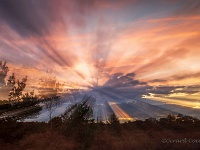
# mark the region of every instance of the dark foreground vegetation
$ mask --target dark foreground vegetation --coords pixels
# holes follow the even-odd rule
[[[86,99],[86,100],[73,106],[61,116],[51,119],[48,123],[42,122],[18,122],[16,118],[5,118],[0,120],[0,149],[5,150],[76,150],[87,149],[96,150],[137,150],[171,150],[178,149],[183,150],[196,149],[200,149],[200,120],[192,117],[180,115],[176,116],[170,115],[166,118],[162,118],[158,120],[152,118],[142,121],[129,122],[121,124],[119,122],[113,113],[106,124],[101,122],[95,123],[91,116],[92,116],[91,101]]]

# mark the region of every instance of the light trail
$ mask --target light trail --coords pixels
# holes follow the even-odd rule
[[[123,110],[116,104],[111,102],[109,102],[109,104],[111,107],[113,111],[117,117],[120,121],[121,122],[129,121],[133,121],[135,120],[131,117]]]
[[[187,107],[193,108],[197,106],[198,101],[194,102],[196,101],[188,101],[176,99],[173,99],[165,97],[151,97],[152,100],[158,101],[170,104],[174,104]]]

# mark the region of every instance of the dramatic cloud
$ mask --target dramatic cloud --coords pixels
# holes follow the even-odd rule
[[[100,95],[104,95],[110,99],[114,100],[115,101],[120,101],[122,102],[126,100],[129,100],[137,98],[141,98],[143,94],[148,94],[148,90],[149,90],[153,87],[151,87],[145,83],[138,80],[134,79],[135,75],[134,73],[129,73],[124,75],[123,73],[116,73],[112,75],[110,75],[108,80],[105,84],[99,87],[94,87],[93,86],[92,91],[100,93]]]
[[[185,88],[179,93],[198,93],[198,86],[200,83],[199,73],[200,67],[200,55],[199,51],[200,43],[200,2],[196,0],[123,0],[50,0],[1,0],[0,5],[0,60],[6,61],[9,68],[8,76],[15,72],[19,79],[28,74],[28,80],[27,84],[31,87],[35,87],[38,80],[44,73],[48,69],[53,69],[53,74],[57,79],[67,83],[72,83],[80,88],[93,88],[117,99],[136,97],[140,97],[145,94],[153,93],[159,95],[169,95],[177,92],[177,88]],[[197,90],[190,90],[189,86],[195,86]]]

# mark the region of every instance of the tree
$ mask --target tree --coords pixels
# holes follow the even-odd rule
[[[45,75],[43,76],[39,79],[38,88],[39,97],[45,98],[55,96],[53,95],[57,95],[57,93],[62,91],[63,89],[64,84],[60,84],[60,82],[57,82],[56,77],[52,76],[52,70],[47,70]]]
[[[30,101],[37,100],[37,96],[34,94],[34,90],[30,91],[32,92],[27,92],[22,95],[22,98],[24,102],[26,101]]]
[[[7,88],[6,85],[5,79],[9,70],[7,66],[6,67],[6,62],[2,63],[4,62],[0,61],[0,100],[3,100],[7,99],[7,95],[10,89]]]
[[[10,91],[8,96],[10,97],[8,98],[10,103],[12,102],[16,102],[16,101],[18,102],[22,100],[22,92],[26,86],[27,76],[20,81],[18,79],[16,82],[15,77],[13,72],[12,76],[10,76],[8,80],[7,85],[12,87],[12,89]]]
[[[93,112],[92,107],[93,103],[97,100],[94,97],[85,95],[82,100],[82,102],[78,103],[75,104],[70,107],[70,108],[66,110],[63,116],[63,119],[71,123],[72,124],[76,125],[79,124],[83,124],[87,122],[92,122],[95,120],[91,117],[93,117]]]
[[[115,114],[113,113],[109,118],[108,120],[110,124],[111,129],[112,129],[114,134],[118,134],[118,136],[121,132],[120,122],[119,121]]]
[[[8,70],[9,71],[8,67],[6,65],[6,61],[3,63],[1,60],[0,62],[0,86],[5,85],[5,78],[7,75]]]
[[[172,123],[170,122],[175,122],[176,121],[176,117],[173,115],[170,114],[167,116],[168,122]]]
[[[119,123],[119,121],[115,114],[113,113],[109,118],[108,120],[110,124],[115,124]]]
[[[52,115],[56,108],[58,107],[59,103],[60,97],[57,96],[53,96],[49,98],[45,101],[45,107],[48,111],[49,112],[48,117],[49,115],[49,120],[53,119],[52,118]]]

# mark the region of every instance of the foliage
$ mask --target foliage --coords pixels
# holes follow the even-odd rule
[[[13,75],[9,77],[8,82],[7,84],[12,86],[12,88],[10,92],[9,93],[9,101],[11,102],[15,101],[14,102],[18,101],[18,102],[22,100],[22,92],[26,86],[27,76],[20,81],[19,80],[15,81],[15,77],[13,72]]]
[[[7,74],[7,73],[9,70],[7,66],[6,67],[6,62],[2,63],[4,62],[0,61],[0,86],[5,84],[5,78]]]
[[[30,91],[32,92],[27,92],[22,95],[22,100],[25,101],[30,101],[37,100],[37,96],[34,94],[34,90]]]
[[[21,102],[17,102],[10,104],[6,104],[0,105],[0,110],[1,112],[5,112],[10,111],[17,110],[30,107],[34,106],[40,102],[35,100],[33,101],[27,101]]]
[[[172,149],[198,149],[199,144],[193,144],[183,143],[179,144],[175,143],[162,143],[162,138],[175,139],[180,139],[184,138],[191,139],[199,139],[200,133],[200,120],[189,116],[175,116],[169,115],[171,116],[166,117],[167,125],[162,126],[163,119],[156,120],[153,118],[149,118],[144,121],[126,122],[128,123],[119,124],[121,132],[121,134],[117,136],[113,132],[112,124],[92,123],[90,121],[86,121],[80,122],[76,119],[76,123],[72,124],[71,120],[66,120],[61,117],[56,117],[51,120],[54,130],[52,130],[48,123],[40,122],[17,122],[11,118],[6,120],[0,120],[0,147],[3,147],[5,149],[18,149],[16,150],[25,149],[58,149],[62,150],[69,149],[84,149],[88,150],[105,149],[113,150],[130,149],[134,149],[138,150],[143,149],[148,149],[152,150],[157,149],[161,149],[165,150]],[[173,126],[173,125],[177,124],[182,130],[175,130]],[[72,119],[77,117],[75,112],[70,115]],[[114,118],[113,120],[117,119],[113,115],[109,118]],[[81,109],[79,106],[78,110],[85,110],[85,108]],[[81,111],[80,115],[81,114],[85,111]]]
[[[87,149],[90,147],[93,140],[94,132],[94,119],[92,119],[93,113],[91,105],[94,100],[93,98],[89,96],[90,97],[85,96],[82,102],[78,104],[72,105],[70,109],[68,109],[62,117],[62,119],[58,119],[57,117],[58,122],[63,121],[62,132],[64,132],[65,136],[70,136],[74,137],[79,144],[79,149]]]
[[[44,101],[45,107],[48,111],[49,112],[48,117],[49,115],[49,120],[53,119],[52,118],[52,114],[55,109],[56,109],[59,104],[60,97],[56,96],[51,96],[53,97],[49,97]]]
[[[108,119],[110,124],[114,124],[119,123],[119,121],[115,114],[114,113],[108,118],[110,119]]]

